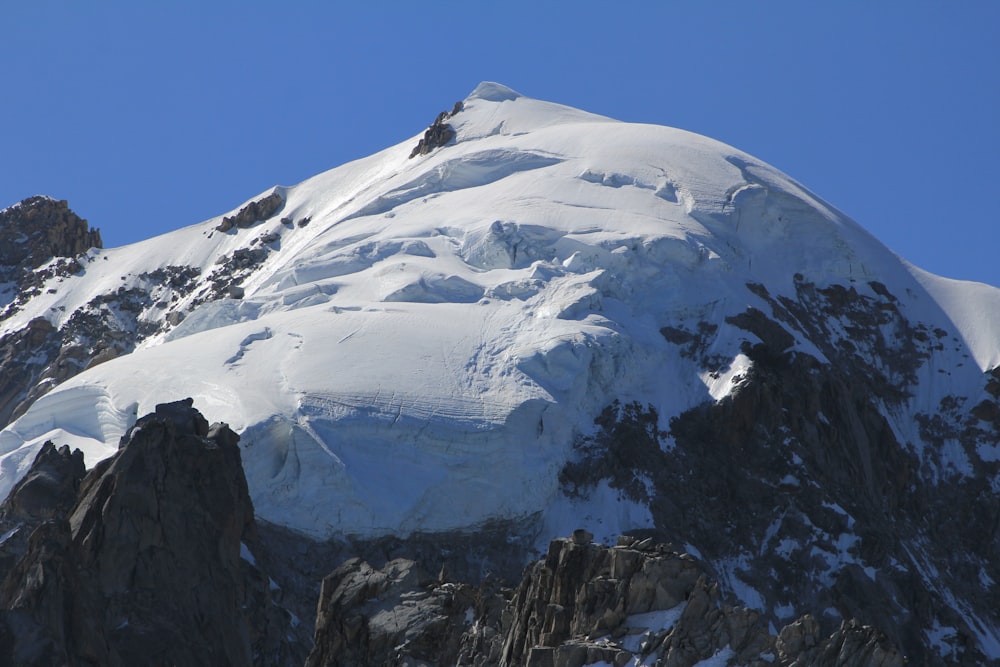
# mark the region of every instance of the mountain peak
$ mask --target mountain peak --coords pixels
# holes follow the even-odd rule
[[[523,96],[510,88],[498,83],[489,81],[483,81],[470,93],[467,99],[480,99],[497,102],[513,100]]]
[[[451,112],[442,112],[414,156],[413,139],[246,203],[230,222],[221,217],[131,246],[87,253],[71,271],[38,273],[34,288],[0,324],[10,355],[0,358],[0,418],[17,417],[0,432],[0,493],[9,490],[47,440],[80,448],[89,464],[111,455],[138,415],[182,390],[241,434],[242,459],[256,513],[267,521],[318,538],[457,534],[501,522],[525,552],[581,527],[605,543],[623,532],[645,531],[709,561],[733,597],[760,607],[777,628],[807,609],[836,609],[821,625],[860,615],[873,599],[897,642],[915,649],[930,643],[910,630],[914,612],[933,637],[957,637],[942,653],[975,644],[1000,659],[1000,630],[978,622],[1000,606],[996,481],[1000,468],[1000,371],[984,374],[1000,339],[1000,290],[949,285],[946,301],[968,305],[950,311],[920,277],[856,224],[780,171],[722,142],[673,128],[621,122],[484,83]],[[937,604],[945,611],[929,620],[919,614]]]

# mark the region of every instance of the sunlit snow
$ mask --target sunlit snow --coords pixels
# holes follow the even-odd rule
[[[205,278],[226,257],[271,233],[280,238],[258,270],[243,283],[244,297],[193,304],[191,295],[173,305],[187,316],[128,355],[99,365],[57,386],[0,434],[0,496],[8,492],[46,439],[83,449],[88,466],[113,452],[130,425],[158,403],[188,397],[211,421],[225,421],[238,432],[255,510],[263,518],[318,537],[474,528],[488,519],[540,517],[538,541],[583,526],[603,538],[652,524],[648,509],[604,487],[590,504],[569,502],[559,489],[558,475],[578,436],[592,432],[594,417],[614,399],[653,404],[664,420],[706,400],[719,400],[735,389],[750,364],[733,333],[722,335],[708,352],[726,363],[715,375],[663,339],[662,327],[719,321],[760,302],[745,288],[748,282],[791,291],[795,273],[820,285],[879,279],[901,295],[918,318],[964,333],[977,359],[945,380],[928,371],[927,411],[944,395],[979,383],[984,365],[996,363],[983,340],[1000,340],[1000,314],[998,290],[984,287],[969,290],[907,266],[856,224],[790,178],[730,146],[677,129],[628,123],[525,97],[497,84],[484,83],[464,100],[464,109],[449,120],[458,134],[453,144],[410,159],[417,137],[289,187],[273,188],[287,200],[279,214],[249,229],[216,230],[221,216],[134,245],[88,252],[82,273],[51,284],[0,327],[0,333],[17,330],[39,316],[58,326],[96,295],[142,284],[142,275],[165,266],[195,266]],[[151,306],[142,316],[153,323],[164,322],[164,311]],[[894,428],[915,429],[908,414],[900,414]],[[953,303],[943,310],[934,295],[945,293]],[[808,342],[796,341],[800,353],[816,351]]]

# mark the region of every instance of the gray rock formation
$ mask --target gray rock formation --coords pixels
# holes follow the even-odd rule
[[[66,516],[76,502],[79,486],[86,473],[83,455],[80,450],[71,451],[65,444],[57,449],[51,441],[45,443],[39,451],[28,473],[14,486],[3,505],[3,519],[29,523]]]
[[[472,587],[435,581],[412,560],[395,559],[377,570],[359,558],[348,561],[323,580],[316,620],[315,646],[307,662],[307,667],[421,664],[432,665],[452,665],[456,662],[463,633],[471,625],[474,594]]]
[[[813,617],[806,615],[773,636],[760,612],[722,603],[717,584],[710,583],[699,561],[651,540],[623,537],[615,548],[589,543],[584,533],[552,542],[546,558],[528,567],[515,591],[445,582],[428,577],[413,560],[397,559],[378,569],[359,559],[350,559],[324,580],[318,610],[314,649],[307,667],[367,665],[490,665],[538,667],[577,667],[597,663],[616,665],[646,664],[667,667],[687,667],[714,657],[722,664],[902,667],[904,656],[876,629],[848,620],[826,637]]]
[[[37,282],[30,272],[54,257],[70,259],[77,257],[90,248],[102,248],[102,243],[99,230],[89,227],[86,221],[69,209],[67,201],[35,196],[0,211],[0,284],[12,282],[22,286],[27,282]]]
[[[234,216],[226,216],[216,229],[221,232],[227,232],[233,228],[244,229],[266,220],[275,215],[284,206],[284,198],[279,192],[272,192],[271,194],[258,200],[252,201],[240,209]]]
[[[436,148],[447,145],[456,135],[454,128],[445,121],[454,116],[462,110],[463,106],[461,102],[456,102],[451,112],[441,112],[425,132],[424,135],[410,153],[409,158],[427,154]]]
[[[269,579],[255,563],[256,530],[235,434],[225,424],[210,425],[187,401],[157,406],[155,414],[141,418],[123,439],[118,453],[94,467],[82,481],[74,504],[68,513],[48,519],[32,532],[25,551],[0,585],[0,663],[15,665],[92,664],[109,665],[165,664],[188,665],[301,665],[304,649],[293,645],[290,616],[271,601]],[[62,503],[80,454],[46,448],[4,506],[5,514],[39,516],[37,499],[49,496]]]
[[[972,463],[969,474],[944,475],[919,461],[914,443],[900,442],[886,415],[909,399],[917,368],[952,335],[906,319],[897,300],[883,285],[818,287],[797,278],[795,298],[772,296],[763,285],[750,284],[748,290],[768,302],[770,312],[752,307],[724,322],[747,335],[741,351],[753,363],[723,400],[707,402],[671,420],[669,431],[660,430],[657,412],[649,406],[612,404],[596,421],[597,433],[578,442],[576,459],[561,472],[566,494],[585,494],[601,479],[652,511],[657,539],[695,546],[727,594],[750,590],[768,621],[778,628],[805,612],[815,612],[821,635],[840,632],[849,644],[858,640],[849,618],[877,628],[905,651],[912,664],[984,663],[976,647],[981,622],[999,624],[1000,590],[991,582],[1000,581],[1000,501],[992,490],[1000,464],[980,456],[978,446],[999,441],[996,373],[984,375],[982,397],[944,402],[935,414],[919,415],[924,451],[943,451],[945,440],[958,444]],[[663,337],[710,373],[720,361],[709,354],[721,328],[705,322],[665,328]],[[816,345],[824,360],[792,348],[793,334]]]
[[[184,266],[166,266],[138,275],[134,285],[95,295],[83,306],[68,314],[58,328],[45,317],[34,318],[25,327],[0,335],[0,426],[4,426],[22,414],[38,398],[57,384],[92,366],[132,351],[144,338],[159,331],[161,326],[144,319],[143,314],[159,307],[167,310],[182,297],[195,289],[200,270]],[[92,257],[85,254],[89,249],[101,247],[100,233],[68,208],[67,202],[34,196],[0,212],[0,321],[10,318],[32,299],[45,291],[55,293],[67,278],[85,272]],[[224,296],[220,291],[202,300]],[[179,319],[184,313],[171,313]]]

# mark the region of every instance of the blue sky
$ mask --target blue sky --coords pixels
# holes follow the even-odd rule
[[[408,2],[146,2],[21,0],[0,5],[0,208],[37,193],[61,198],[101,230],[107,247],[129,243],[221,214],[274,184],[289,185],[412,136],[483,80],[497,80],[523,93],[627,120],[680,127],[725,141],[778,167],[857,220],[899,255],[937,274],[1000,285],[1000,216],[997,212],[1000,169],[1000,2],[789,2],[654,2],[522,1]]]

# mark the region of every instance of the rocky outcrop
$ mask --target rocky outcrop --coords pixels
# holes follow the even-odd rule
[[[73,275],[81,270],[80,256],[89,249],[102,247],[100,233],[72,211],[65,200],[57,200],[37,195],[0,211],[0,290],[10,290],[8,298],[0,302],[0,321],[11,316],[33,297],[40,295],[47,280]],[[0,299],[5,295],[0,291]]]
[[[462,636],[471,624],[475,592],[470,586],[437,581],[425,572],[412,560],[396,559],[377,570],[357,557],[346,562],[323,580],[316,618],[315,646],[307,662],[308,667],[422,664],[427,665],[455,665],[458,657]]]
[[[59,353],[61,338],[53,325],[45,318],[35,318],[24,328],[0,337],[0,424],[5,425],[10,421],[17,406],[21,403],[32,388],[38,386],[46,369],[52,365]]]
[[[456,102],[451,112],[441,112],[425,132],[423,136],[412,150],[408,158],[412,158],[418,155],[426,155],[436,148],[443,147],[455,138],[456,133],[453,127],[445,121],[453,117],[463,109],[463,102]]]
[[[378,569],[359,559],[350,559],[325,579],[318,609],[314,650],[307,663],[308,667],[362,665],[428,665],[572,667],[594,664],[687,667],[716,657],[720,664],[762,665],[799,665],[901,667],[905,659],[877,630],[851,621],[824,637],[812,616],[805,616],[772,636],[760,612],[722,603],[717,584],[711,583],[697,559],[650,540],[622,537],[617,546],[609,548],[592,543],[586,531],[579,531],[571,538],[552,541],[546,558],[528,567],[515,590],[447,583],[427,576],[413,560],[397,559]]]
[[[9,331],[0,336],[0,428],[24,412],[35,400],[54,386],[89,367],[133,350],[138,342],[157,331],[159,325],[151,324],[142,316],[158,305],[166,309],[181,296],[190,292],[200,271],[191,267],[167,266],[137,276],[140,287],[122,288],[94,296],[88,303],[69,314],[58,328],[45,317],[36,317],[20,330]],[[83,272],[94,258],[85,254],[88,249],[102,247],[100,233],[69,209],[67,202],[46,197],[33,197],[0,211],[0,291],[0,316],[0,321],[7,319],[44,291],[55,294],[66,278]]]
[[[184,313],[170,310],[180,299],[193,291],[201,272],[194,267],[170,265],[137,275],[137,287],[122,287],[97,295],[69,315],[58,329],[48,320],[42,317],[31,320],[26,327],[0,336],[0,428],[24,413],[31,404],[54,386],[88,368],[134,350],[137,344],[170,324],[158,324],[146,318],[147,313],[167,311],[179,318]]]
[[[207,276],[204,287],[193,301],[193,307],[209,300],[213,301],[222,298],[243,298],[243,289],[240,284],[255,272],[269,256],[271,251],[267,245],[262,244],[255,247],[237,249],[232,254],[221,257],[218,261],[218,267]]]
[[[272,192],[271,194],[258,200],[252,201],[243,207],[233,216],[225,216],[220,224],[216,227],[217,231],[226,232],[234,228],[245,229],[274,216],[284,206],[284,198],[279,192]]]
[[[71,452],[68,446],[56,447],[50,442],[46,442],[39,451],[28,473],[13,487],[4,503],[0,507],[0,581],[9,572],[28,549],[29,536],[45,521],[64,519],[75,504],[80,483],[86,472],[82,453],[78,449]]]
[[[896,667],[909,663],[875,628],[862,625],[856,621],[844,621],[831,636],[824,638],[820,635],[819,625],[811,615],[805,616],[782,629],[775,643],[779,663],[799,667],[833,667],[837,665],[855,665],[861,667]]]
[[[66,516],[76,502],[79,486],[86,472],[83,455],[79,449],[71,452],[67,444],[58,448],[49,440],[40,449],[28,473],[14,486],[3,505],[4,519],[25,522],[45,520]]]
[[[561,472],[564,492],[581,497],[602,479],[627,498],[650,507],[658,540],[694,545],[727,596],[758,600],[765,618],[779,628],[801,614],[816,610],[817,633],[828,636],[840,631],[845,644],[836,651],[863,652],[849,618],[874,627],[905,651],[912,664],[981,663],[984,657],[976,645],[984,627],[997,627],[1000,590],[992,583],[1000,579],[1000,502],[990,490],[999,464],[978,452],[1000,439],[995,398],[996,373],[985,374],[981,399],[944,401],[936,413],[917,416],[922,443],[900,442],[891,415],[909,400],[918,368],[951,338],[945,331],[907,320],[893,295],[881,284],[819,287],[796,276],[794,297],[772,295],[762,285],[750,284],[748,290],[765,304],[725,318],[744,338],[739,350],[749,364],[731,379],[731,391],[674,417],[665,431],[654,406],[611,404],[595,421],[595,432],[577,442],[577,456]],[[663,328],[662,335],[682,355],[717,377],[725,368],[717,341],[733,334],[715,325],[691,323]],[[961,475],[933,462],[949,447],[960,447],[971,464]],[[798,341],[807,341],[819,351],[810,355]]]
[[[300,664],[305,655],[289,640],[291,617],[271,601],[269,579],[255,563],[256,530],[235,434],[225,424],[210,425],[187,401],[157,406],[156,412],[140,419],[123,439],[118,454],[98,464],[82,481],[70,512],[46,511],[51,517],[32,532],[26,550],[6,576],[0,589],[0,663],[18,665],[85,664],[283,665]],[[44,447],[31,472],[6,502],[5,513],[38,515],[39,498],[50,496],[62,504],[81,455]]]
[[[80,255],[90,248],[101,248],[102,244],[99,230],[88,227],[87,221],[81,218],[70,209],[67,201],[37,196],[22,201],[0,212],[0,283],[23,279],[25,272],[35,269],[54,257],[72,258]]]

